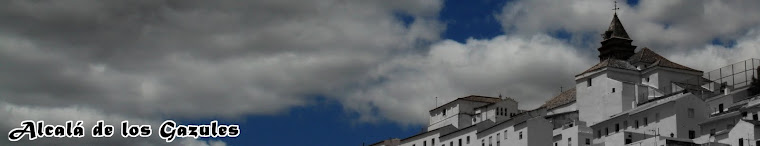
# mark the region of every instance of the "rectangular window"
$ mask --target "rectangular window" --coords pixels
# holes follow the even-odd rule
[[[590,145],[591,143],[590,139],[587,138],[585,139],[586,145]]]
[[[609,135],[609,128],[605,128],[605,136],[608,135]]]
[[[623,125],[623,129],[627,129],[628,125],[627,120],[623,122],[624,124]]]
[[[601,138],[601,130],[597,130],[597,138]]]
[[[646,126],[648,123],[648,119],[649,118],[645,117],[643,123],[644,121],[643,125]]]
[[[710,132],[711,135],[714,135],[716,133],[716,129],[711,129]]]
[[[466,144],[469,144],[470,142],[470,137],[468,135],[466,138]]]
[[[612,88],[612,93],[615,93],[615,88]]]
[[[636,129],[639,128],[639,121],[637,120],[635,120],[635,127]]]
[[[655,117],[655,121],[658,122],[659,122],[660,118],[660,114],[658,113],[656,113]]]
[[[757,121],[758,119],[758,114],[756,113],[754,114],[753,114],[752,118],[753,116],[753,120]]]
[[[521,140],[523,137],[523,132],[519,132],[519,139]]]
[[[743,142],[744,141],[743,138],[739,138],[738,141],[739,146],[743,146],[744,145]]]
[[[693,108],[688,108],[688,117],[690,118],[694,118],[695,116],[695,112]]]
[[[496,138],[497,143],[499,140],[500,142],[500,133],[497,133]]]
[[[587,81],[587,87],[593,86],[592,85],[592,83],[591,80],[592,82],[591,78],[588,78]]]
[[[572,146],[572,139],[570,138],[568,138],[568,146]]]
[[[619,124],[615,124],[615,132],[619,132],[620,129]]]
[[[689,139],[693,139],[696,138],[696,134],[695,131],[691,130],[689,130]]]
[[[508,137],[508,132],[506,129],[504,132],[504,139],[507,139]]]
[[[461,146],[462,144],[462,139],[460,139],[462,138],[458,139],[458,145]]]

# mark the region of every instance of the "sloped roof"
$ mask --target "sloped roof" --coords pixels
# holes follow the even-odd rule
[[[605,38],[603,39],[615,38],[630,39],[629,35],[628,35],[623,26],[617,15],[615,14],[611,23],[608,29],[605,33],[610,33],[609,36],[605,36]]]
[[[699,72],[703,72],[702,71],[691,68],[671,61],[660,55],[656,53],[650,49],[645,47],[628,59],[628,62],[632,64],[636,64],[641,63],[650,64],[646,67],[649,68],[656,66],[664,67],[683,70]]]
[[[480,102],[488,104],[493,104],[499,102],[503,100],[511,100],[516,102],[517,101],[509,97],[502,97],[503,99],[495,97],[482,96],[478,95],[469,95],[469,96],[458,98],[447,103],[441,105],[437,107],[430,110],[431,111],[433,111],[445,106],[458,100],[462,100]]]
[[[639,70],[633,65],[636,64],[643,63],[648,65],[646,67],[641,69],[642,70],[648,69],[656,66],[690,71],[703,72],[671,61],[660,55],[648,48],[642,48],[636,53],[632,56],[626,60],[613,59],[613,58],[602,61],[576,76],[580,76],[581,75],[608,67],[637,71]]]
[[[547,109],[551,109],[576,101],[576,90],[577,89],[574,88],[564,91],[558,95],[547,101],[540,107],[543,107]]]
[[[608,67],[623,69],[637,71],[636,67],[635,67],[626,61],[612,58],[608,59],[607,59],[595,65],[583,72],[575,76],[579,76],[583,74],[595,71]]]
[[[477,95],[472,95],[464,97],[458,99],[460,99],[472,101],[482,102],[491,103],[496,103],[502,100],[502,99],[494,97],[481,96]],[[508,96],[507,99],[510,99]]]

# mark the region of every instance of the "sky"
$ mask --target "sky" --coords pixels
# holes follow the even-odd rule
[[[99,119],[115,126],[124,119],[133,124],[147,124],[157,127],[165,120],[174,120],[181,124],[205,124],[215,119],[224,124],[240,124],[241,136],[234,138],[182,138],[168,144],[156,134],[146,138],[44,138],[31,141],[24,139],[18,142],[0,141],[0,145],[317,145],[354,145],[371,144],[387,138],[404,138],[420,132],[428,122],[428,109],[466,95],[505,96],[518,100],[521,109],[536,108],[564,89],[574,86],[574,75],[596,64],[601,33],[608,27],[614,13],[612,0],[479,0],[473,1],[451,0],[224,0],[216,1],[194,0],[35,0],[0,0],[0,131],[9,131],[25,120],[42,120],[50,124],[62,124],[68,120],[83,120],[86,127]],[[639,48],[647,47],[673,61],[699,70],[708,71],[736,62],[760,56],[760,1],[660,0],[619,1],[617,13],[628,33]]]

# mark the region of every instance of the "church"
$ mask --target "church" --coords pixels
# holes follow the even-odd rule
[[[691,68],[671,61],[656,53],[656,49],[642,48],[632,45],[633,40],[626,31],[623,24],[615,13],[609,26],[602,36],[601,47],[597,48],[599,62],[575,76],[575,87],[564,91],[538,108],[526,110],[517,109],[519,102],[509,97],[493,97],[473,95],[459,98],[430,110],[429,115],[430,120],[426,131],[402,139],[394,138],[376,142],[372,146],[696,146],[700,145],[723,146],[760,146],[760,81],[757,76],[760,71],[760,59],[749,59],[706,72]]]

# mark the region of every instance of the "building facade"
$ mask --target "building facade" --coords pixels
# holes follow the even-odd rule
[[[459,98],[430,110],[430,121],[426,131],[403,139],[390,139],[371,144],[379,146],[566,146],[654,146],[669,145],[682,146],[705,145],[760,146],[760,90],[758,76],[760,59],[750,59],[707,72],[700,71],[671,61],[646,47],[637,49],[616,13],[608,28],[602,35],[601,47],[597,48],[600,62],[575,76],[575,87],[565,91],[554,97],[538,108],[529,110],[518,109],[518,102],[511,98],[478,96],[474,95]]]

